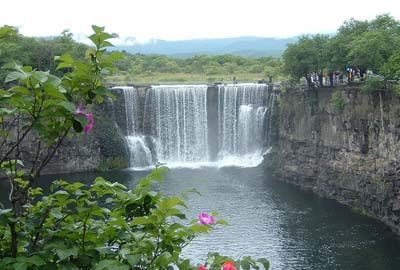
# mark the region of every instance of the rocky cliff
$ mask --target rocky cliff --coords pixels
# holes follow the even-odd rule
[[[359,86],[342,86],[334,89],[336,93],[333,98],[333,90],[326,88],[307,91],[297,90],[287,90],[280,95],[279,102],[280,111],[276,116],[275,127],[278,131],[274,139],[274,152],[268,156],[267,164],[280,179],[297,185],[306,189],[310,189],[324,197],[331,198],[378,219],[382,221],[400,235],[400,98],[383,91],[376,91],[369,95],[361,93]]]
[[[115,91],[116,100],[109,99],[99,105],[91,106],[90,109],[93,113],[95,118],[95,122],[93,130],[87,134],[77,134],[71,130],[69,135],[58,149],[50,162],[45,167],[41,174],[55,174],[105,170],[117,168],[126,168],[128,165],[128,160],[127,149],[125,148],[124,135],[118,123],[125,122],[125,112],[123,107],[120,100],[123,99],[118,91]],[[26,168],[30,168],[30,166],[35,159],[37,146],[36,136],[33,132],[29,134],[20,148],[21,154],[20,158],[24,163]],[[0,174],[0,178],[5,177]]]

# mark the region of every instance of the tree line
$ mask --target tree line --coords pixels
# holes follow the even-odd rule
[[[271,74],[276,75],[279,71],[282,65],[280,58],[268,57],[250,58],[226,54],[227,55],[198,55],[187,58],[178,58],[161,55],[130,54],[126,52],[123,52],[125,56],[123,60],[120,61],[116,64],[120,71],[125,71],[133,75],[157,73],[177,73],[200,74],[210,75],[223,74],[254,73],[252,74]]]
[[[388,14],[383,14],[370,21],[364,21],[352,19],[343,23],[338,30],[336,35],[331,36],[321,34],[301,36],[297,42],[289,45],[283,54],[284,72],[297,80],[303,77],[310,83],[310,74],[317,74],[337,72],[345,73],[349,70],[357,70],[362,80],[367,70],[375,74],[379,74],[388,80],[398,80],[400,77],[400,22],[396,20]]]
[[[163,55],[153,55],[133,54],[123,51],[124,58],[114,64],[121,73],[127,73],[131,75],[172,74],[176,73],[214,75],[220,74],[230,75],[246,73],[253,74],[260,74],[264,77],[272,76],[274,77],[281,73],[282,63],[279,58],[271,57],[267,57],[251,58],[226,54],[227,55],[197,55],[192,57],[184,58],[171,57]],[[74,41],[71,33],[67,30],[63,31],[60,35],[53,37],[27,37],[18,33],[18,29],[8,26],[12,30],[17,33],[0,41],[0,67],[12,61],[22,65],[28,65],[38,70],[48,70],[52,73],[57,73],[56,67],[54,63],[54,58],[67,52],[76,59],[84,59],[85,53],[89,46],[78,42]],[[0,70],[0,87],[5,78],[5,70]]]
[[[67,30],[63,31],[59,36],[51,37],[44,37],[40,38],[34,37],[27,37],[20,34],[16,28],[11,26],[4,26],[1,30],[15,33],[0,40],[0,67],[2,67],[10,62],[16,62],[17,64],[30,66],[34,69],[41,70],[46,70],[51,72],[60,74],[60,71],[56,71],[56,65],[54,61],[55,57],[63,54],[67,52],[75,58],[82,60],[89,46],[74,41],[71,33]],[[6,69],[0,69],[0,87],[4,81],[7,71]]]

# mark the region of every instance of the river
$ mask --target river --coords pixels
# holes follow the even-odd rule
[[[379,222],[356,213],[334,201],[321,198],[314,194],[302,190],[272,178],[260,167],[250,168],[224,167],[226,168],[205,167],[196,169],[182,168],[174,168],[169,171],[159,188],[164,194],[175,195],[194,187],[202,195],[191,194],[188,199],[189,209],[187,215],[189,219],[195,218],[199,212],[218,211],[219,217],[227,220],[230,225],[218,227],[212,233],[196,238],[184,251],[184,256],[192,259],[197,263],[202,263],[208,251],[216,251],[237,258],[244,256],[264,257],[270,260],[272,270],[296,270],[300,269],[331,270],[343,269],[348,270],[380,270],[400,269],[400,240]],[[101,174],[107,179],[121,182],[133,188],[139,178],[148,172],[124,170]],[[60,178],[71,180],[81,180],[88,181],[94,178],[94,174],[69,174],[71,175],[50,176],[42,177],[41,186],[47,187],[51,179]],[[7,184],[3,180],[0,184],[0,194],[2,202],[7,196]]]

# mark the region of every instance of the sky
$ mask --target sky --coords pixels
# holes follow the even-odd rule
[[[60,34],[63,30],[68,29],[73,33],[80,35],[87,35],[91,33],[90,25],[94,24],[106,27],[106,31],[118,33],[122,37],[135,37],[138,42],[145,42],[151,39],[180,40],[206,38],[219,38],[245,36],[276,37],[288,37],[303,34],[328,33],[334,33],[343,22],[353,17],[360,20],[373,19],[379,14],[388,13],[400,21],[400,0],[336,0],[332,1],[312,0],[143,0],[94,0],[3,0],[0,5],[2,11],[0,17],[0,25],[6,24],[16,26],[22,34],[29,36],[52,36]]]

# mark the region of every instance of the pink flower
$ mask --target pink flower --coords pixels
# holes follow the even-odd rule
[[[235,267],[233,262],[232,261],[228,261],[224,263],[223,266],[223,270],[237,270],[237,268]]]
[[[215,224],[215,218],[211,215],[208,214],[204,212],[203,212],[198,215],[198,217],[199,223],[205,225],[210,225]]]
[[[204,265],[200,265],[198,269],[199,270],[207,270],[207,269]]]
[[[87,134],[89,132],[93,129],[94,122],[94,118],[92,113],[86,113],[86,118],[88,122],[84,128],[84,132]]]
[[[94,118],[92,113],[91,112],[87,112],[85,108],[81,105],[79,105],[76,107],[75,114],[78,115],[85,116],[87,121],[87,123],[83,129],[83,130],[85,133],[86,134],[92,130],[94,125]]]

